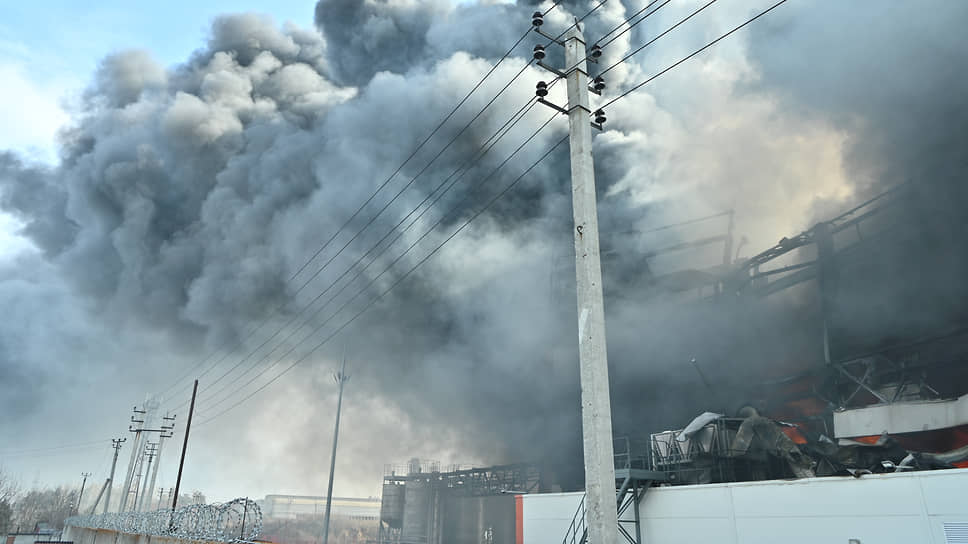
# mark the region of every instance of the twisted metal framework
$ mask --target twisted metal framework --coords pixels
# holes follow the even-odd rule
[[[65,525],[100,530],[109,530],[127,533],[164,537],[173,537],[186,540],[224,542],[250,542],[260,535],[262,528],[262,513],[258,505],[252,500],[239,498],[229,502],[220,504],[192,504],[179,508],[173,512],[167,509],[150,512],[134,512],[108,513],[97,515],[75,516],[68,519]]]

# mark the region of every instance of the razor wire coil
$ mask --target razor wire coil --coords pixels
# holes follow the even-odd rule
[[[250,542],[261,534],[263,517],[261,510],[254,500],[238,498],[225,503],[187,505],[173,511],[165,509],[148,512],[127,512],[74,516],[65,521],[68,526],[100,530],[108,530],[134,534],[163,537],[173,537],[186,540],[220,542]]]

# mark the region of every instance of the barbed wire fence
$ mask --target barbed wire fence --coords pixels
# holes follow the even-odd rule
[[[173,511],[166,509],[149,512],[133,512],[109,513],[71,517],[66,520],[66,525],[76,527],[161,537],[173,537],[187,540],[225,542],[251,542],[261,534],[263,522],[261,509],[254,500],[239,498],[226,503],[186,505]]]

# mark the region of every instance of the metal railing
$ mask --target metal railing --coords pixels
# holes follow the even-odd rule
[[[191,504],[177,509],[173,512],[167,509],[150,512],[135,512],[107,513],[95,515],[75,516],[67,519],[65,524],[69,526],[100,530],[109,530],[127,533],[163,537],[173,537],[187,540],[225,542],[250,542],[260,535],[262,528],[262,516],[261,509],[253,500],[239,498],[226,503],[218,504]]]
[[[587,529],[585,525],[585,496],[583,495],[577,510],[567,530],[564,538],[562,544],[584,544],[587,539]]]

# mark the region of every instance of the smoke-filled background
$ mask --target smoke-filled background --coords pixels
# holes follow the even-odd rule
[[[526,39],[357,217],[353,215],[528,27],[535,4],[323,0],[316,5],[313,26],[281,25],[268,16],[249,13],[216,17],[206,42],[179,64],[163,66],[146,50],[119,51],[103,59],[60,132],[55,165],[14,152],[0,152],[0,201],[12,243],[0,261],[0,374],[3,451],[104,440],[97,448],[0,456],[0,462],[29,480],[57,482],[108,463],[107,437],[124,435],[130,406],[157,392],[184,425],[188,378],[205,371],[184,483],[217,498],[274,493],[322,493],[336,398],[331,376],[345,352],[349,365],[335,492],[341,495],[375,495],[384,464],[416,457],[470,464],[549,460],[565,479],[580,480],[580,434],[567,146],[561,146],[412,274],[403,275],[565,135],[565,119],[556,118],[500,170],[488,175],[554,112],[535,107],[387,251],[366,252],[466,161],[533,95],[535,81],[552,78],[530,67],[465,131],[460,130],[526,63],[537,37]],[[681,425],[701,410],[734,408],[743,395],[708,395],[689,360],[695,357],[710,381],[724,390],[822,362],[816,302],[800,292],[758,303],[678,304],[648,295],[651,277],[669,270],[716,265],[721,256],[690,253],[645,261],[641,255],[685,237],[723,233],[725,222],[643,235],[636,232],[732,209],[746,257],[907,180],[918,187],[899,218],[900,230],[925,227],[871,258],[868,268],[888,273],[847,302],[842,335],[875,342],[913,328],[928,329],[964,318],[965,231],[966,93],[963,3],[816,2],[791,0],[733,37],[612,105],[595,147],[616,434],[643,433]],[[771,4],[745,0],[717,3],[608,74],[606,98],[652,75]],[[608,66],[703,4],[676,0],[606,47],[601,66]],[[610,0],[586,20],[589,43],[615,26],[645,3]],[[356,321],[255,396],[218,415],[278,375],[399,279],[400,283]],[[596,4],[569,1],[548,13],[544,29],[562,29]],[[414,176],[417,180],[334,259],[334,255]],[[159,486],[171,486],[176,455],[167,453]],[[439,226],[384,273],[396,258],[439,220]]]

